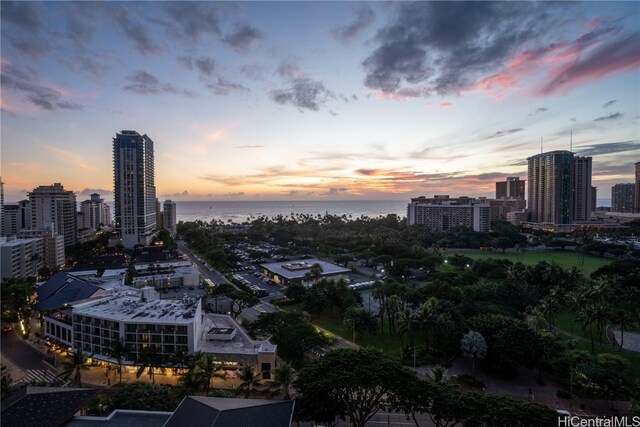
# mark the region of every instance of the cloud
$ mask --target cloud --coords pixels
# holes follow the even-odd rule
[[[201,57],[194,61],[196,68],[203,74],[208,76],[212,75],[215,68],[215,60],[210,57]]]
[[[77,168],[83,169],[89,171],[94,171],[97,169],[92,162],[88,161],[79,153],[64,149],[47,145],[44,145],[44,149],[45,148],[52,153],[57,156],[59,160],[63,162],[71,165]]]
[[[582,156],[595,156],[616,153],[634,151],[640,151],[640,140],[629,140],[625,141],[600,144],[582,147],[578,147],[575,151]]]
[[[2,36],[9,41],[14,48],[23,54],[36,58],[40,57],[50,49],[50,45],[47,39],[41,37],[40,32],[44,28],[43,9],[42,3],[21,1],[3,1],[1,6],[2,26]]]
[[[169,83],[161,83],[157,77],[143,70],[139,70],[126,77],[126,79],[129,83],[122,87],[125,91],[140,95],[157,95],[165,93],[175,94],[190,97],[195,97],[195,94],[189,90],[176,88],[176,87]]]
[[[614,100],[611,100],[607,102],[603,105],[603,108],[608,108],[608,107],[613,105],[617,102],[614,98]]]
[[[259,81],[263,79],[263,68],[258,64],[256,63],[244,64],[240,69],[240,73],[248,77],[253,80]]]
[[[346,188],[329,188],[329,190],[325,193],[322,194],[322,196],[328,196],[337,195],[340,193],[348,192],[348,189]]]
[[[109,197],[113,195],[113,190],[101,189],[96,189],[86,188],[78,192],[76,192],[76,195],[81,196],[89,196],[92,194],[96,193],[104,197]]]
[[[175,198],[187,196],[189,195],[189,191],[185,190],[184,191],[180,193],[180,192],[168,194],[164,194],[159,197],[166,198]]]
[[[538,107],[533,113],[529,113],[528,116],[533,116],[544,113],[544,112],[548,111],[548,108],[544,107]]]
[[[540,95],[545,95],[557,92],[563,92],[580,84],[597,81],[608,75],[637,69],[640,65],[640,32],[636,31],[632,34],[621,36],[613,40],[597,41],[592,41],[593,48],[587,51],[583,50],[580,55],[563,67],[555,71],[550,77],[550,81],[539,90]],[[574,45],[580,48],[580,38]]]
[[[256,149],[263,148],[266,146],[264,145],[240,145],[242,146],[238,146],[235,148],[242,149]]]
[[[220,36],[220,8],[223,7],[219,3],[207,2],[167,2],[163,3],[164,11],[168,17],[168,21],[165,24],[172,35],[185,39],[193,43],[198,43],[204,36]]]
[[[37,75],[34,71],[27,67],[21,67],[13,65],[7,61],[2,61],[2,76],[1,83],[2,89],[22,93],[33,104],[44,110],[52,111],[57,110],[83,110],[83,106],[75,102],[63,99],[63,94],[59,91],[41,84]]]
[[[601,121],[615,120],[621,117],[622,117],[623,114],[619,112],[615,112],[617,113],[612,113],[606,116],[602,116],[597,118],[592,121],[596,122]]]
[[[347,43],[352,41],[375,21],[375,15],[372,9],[367,5],[361,5],[356,11],[356,17],[354,21],[347,25],[335,28],[332,32],[335,38],[344,43]]]
[[[292,80],[291,87],[285,89],[273,90],[269,93],[272,100],[281,105],[290,104],[296,107],[301,111],[305,110],[318,111],[326,102],[330,98],[335,98],[334,93],[327,89],[322,82],[306,78],[300,78]]]
[[[239,52],[247,51],[253,44],[257,44],[264,40],[265,35],[257,29],[249,25],[244,25],[236,28],[234,32],[224,37],[222,41],[233,49]]]
[[[210,83],[206,85],[209,90],[213,93],[217,95],[227,95],[233,91],[249,91],[249,89],[241,84],[228,81],[221,78],[218,78],[216,83]]]
[[[145,25],[145,20],[141,19],[141,15],[138,15],[140,11],[118,5],[112,4],[112,7],[108,8],[112,15],[112,20],[116,27],[119,28],[122,34],[133,43],[135,49],[140,53],[144,55],[154,54],[162,51],[161,47],[149,34]],[[132,17],[140,17],[134,21]],[[138,6],[134,4],[133,7]]]
[[[520,132],[524,130],[523,128],[512,128],[514,129],[501,130],[494,133],[482,139],[486,140],[498,138],[505,136],[510,135],[514,133]]]
[[[220,196],[225,197],[239,197],[245,195],[245,192],[237,192],[233,193],[229,193],[223,194]]]
[[[583,8],[576,3],[564,2],[548,3],[526,2],[410,2],[397,5],[397,14],[387,25],[379,30],[371,43],[373,49],[362,63],[365,71],[365,86],[388,95],[401,95],[407,97],[456,94],[473,92],[489,94],[497,98],[503,97],[506,91],[527,89],[530,93],[541,96],[567,91],[579,85],[588,84],[612,74],[634,70],[640,65],[640,33],[635,27],[625,33],[618,18],[605,18],[591,24],[586,33],[576,25],[578,21],[567,18],[571,8]],[[578,37],[570,38],[571,33],[582,32]]]
[[[25,30],[33,32],[39,31],[43,24],[42,15],[42,4],[35,2],[13,1],[4,1],[2,4],[2,15],[3,23],[7,22],[17,26]]]
[[[365,85],[371,89],[394,93],[407,88],[420,88],[419,94],[457,94],[501,66],[516,49],[524,46],[552,25],[549,12],[556,6],[528,3],[480,2],[415,2],[400,4],[397,17],[391,24],[379,30],[375,39],[377,46],[363,62],[366,73]]]

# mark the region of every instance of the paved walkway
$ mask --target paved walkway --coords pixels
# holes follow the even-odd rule
[[[640,333],[630,332],[625,331],[624,336],[623,349],[631,351],[640,353]],[[618,329],[612,328],[611,330],[614,336],[617,343],[620,343],[622,336],[622,332]]]

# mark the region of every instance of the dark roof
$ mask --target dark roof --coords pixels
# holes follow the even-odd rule
[[[38,311],[51,311],[56,310],[62,307],[66,304],[86,299],[90,297],[102,288],[91,284],[86,281],[63,272],[58,272],[52,277],[40,286],[37,291],[38,297],[38,302],[35,307]]]
[[[97,390],[93,389],[46,387],[38,387],[28,386],[23,390],[15,394],[2,402],[1,423],[3,427],[55,427],[62,426],[69,420],[96,394]]]
[[[103,427],[107,426],[128,427],[163,427],[171,415],[171,413],[166,413],[150,411],[116,410],[107,417],[75,417],[64,426],[67,427]]]
[[[191,427],[251,427],[265,425],[272,427],[290,427],[294,405],[294,401],[258,399],[227,398],[188,396],[181,403],[164,427],[181,427],[187,425]]]

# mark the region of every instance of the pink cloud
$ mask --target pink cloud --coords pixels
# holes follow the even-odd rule
[[[446,109],[449,108],[450,108],[454,105],[450,102],[444,102],[439,104],[440,108]]]
[[[238,146],[235,148],[242,149],[256,149],[263,148],[266,146],[264,145],[240,145],[242,146]]]

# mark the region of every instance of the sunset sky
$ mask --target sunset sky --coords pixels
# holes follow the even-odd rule
[[[134,129],[155,141],[156,188],[159,200],[285,200],[398,199],[437,194],[494,196],[495,182],[511,175],[526,178],[526,158],[539,153],[542,139],[544,151],[569,149],[571,132],[576,153],[593,157],[593,180],[599,199],[608,198],[612,184],[633,181],[633,163],[640,160],[640,2],[535,3],[531,2],[420,3],[260,2],[247,3],[127,2],[1,2],[2,87],[1,96],[1,172],[7,201],[21,200],[32,188],[57,182],[78,193],[79,202],[96,190],[110,200],[113,188],[112,139],[119,130]]]

